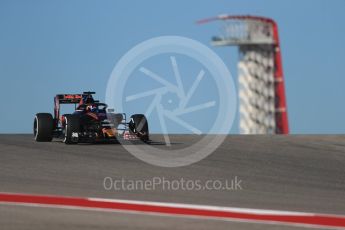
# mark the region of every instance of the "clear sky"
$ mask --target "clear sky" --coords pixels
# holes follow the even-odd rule
[[[117,61],[136,44],[153,37],[165,35],[176,35],[192,38],[208,46],[218,54],[228,66],[236,81],[237,50],[233,48],[212,48],[209,43],[211,36],[215,34],[218,28],[216,24],[204,25],[195,25],[196,20],[223,14],[247,14],[265,16],[275,19],[279,25],[285,77],[289,120],[291,133],[345,133],[345,89],[345,75],[344,71],[345,61],[345,1],[341,0],[291,0],[249,1],[243,0],[233,1],[229,0],[207,1],[192,0],[186,1],[139,1],[95,1],[81,0],[49,1],[45,0],[37,1],[0,0],[0,93],[3,103],[0,109],[0,133],[16,133],[31,132],[33,116],[37,112],[53,112],[53,98],[56,93],[76,93],[86,90],[98,91],[98,97],[103,100],[108,79]],[[238,133],[237,122],[231,132]]]

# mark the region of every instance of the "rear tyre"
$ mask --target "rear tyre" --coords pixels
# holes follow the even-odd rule
[[[143,141],[149,141],[149,131],[148,122],[144,114],[135,114],[130,117],[129,125],[129,129],[130,133],[135,134]]]
[[[64,128],[64,134],[65,134],[63,142],[66,144],[76,144],[78,143],[80,128],[79,116],[69,115],[65,115]]]
[[[33,130],[35,141],[40,142],[48,142],[52,141],[53,135],[53,128],[54,124],[52,115],[49,113],[37,113],[35,117],[33,126]]]

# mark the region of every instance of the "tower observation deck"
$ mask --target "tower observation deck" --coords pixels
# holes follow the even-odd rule
[[[238,74],[240,123],[240,132],[243,134],[288,134],[289,132],[285,91],[280,44],[279,40],[277,23],[273,20],[269,18],[253,16],[243,16],[221,15],[216,17],[198,21],[201,24],[216,21],[220,24],[220,34],[212,38],[211,44],[215,46],[239,46]]]

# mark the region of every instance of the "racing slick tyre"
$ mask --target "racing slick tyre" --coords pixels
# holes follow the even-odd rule
[[[148,122],[144,114],[135,114],[130,117],[129,126],[129,130],[132,134],[136,134],[142,141],[149,141],[149,133]]]
[[[40,142],[48,142],[52,141],[53,135],[53,128],[54,124],[52,115],[49,113],[37,113],[34,120],[33,130],[35,139],[35,141]]]
[[[78,142],[78,137],[80,129],[80,125],[79,118],[80,117],[69,114],[64,116],[65,117],[64,128],[64,134],[65,134],[63,142],[66,144],[77,144]]]

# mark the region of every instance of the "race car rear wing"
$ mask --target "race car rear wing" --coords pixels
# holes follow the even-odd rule
[[[82,99],[82,94],[57,94],[55,98],[55,102],[58,102],[60,104],[79,104]]]

